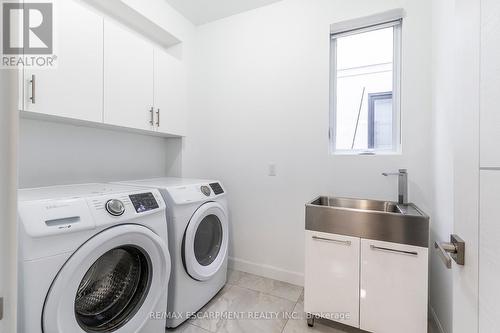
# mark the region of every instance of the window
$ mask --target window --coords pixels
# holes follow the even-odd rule
[[[400,126],[400,83],[401,61],[401,20],[396,20],[392,22],[331,34],[331,100],[330,135],[331,151],[336,154],[362,154],[395,153],[399,152],[401,143]]]

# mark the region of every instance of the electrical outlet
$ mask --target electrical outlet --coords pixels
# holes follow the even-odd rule
[[[274,163],[269,163],[268,168],[268,175],[271,176],[276,176],[277,174],[276,168],[276,164]]]

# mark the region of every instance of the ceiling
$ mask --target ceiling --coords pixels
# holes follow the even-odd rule
[[[249,10],[268,5],[282,0],[166,0],[169,4],[182,14],[188,19],[196,25],[200,25]]]

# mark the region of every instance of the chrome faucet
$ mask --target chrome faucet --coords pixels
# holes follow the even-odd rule
[[[404,204],[404,205],[408,204],[408,176],[407,169],[399,169],[399,173],[382,173],[383,176],[398,176],[398,203],[400,204]]]

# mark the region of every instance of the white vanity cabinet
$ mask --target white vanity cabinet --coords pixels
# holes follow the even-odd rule
[[[305,312],[355,327],[359,327],[359,274],[360,242],[359,238],[345,236],[312,231],[306,231],[305,291],[305,301],[304,306]]]
[[[360,328],[369,332],[386,333],[420,333],[427,332],[428,276],[428,248],[362,239],[361,244],[360,301]]]
[[[126,127],[147,130],[154,130],[155,117],[154,112],[154,69],[153,46],[136,33],[110,21],[105,20],[104,33],[104,123]]]
[[[315,231],[306,230],[305,271],[305,290],[304,309],[306,313],[338,322],[370,332],[381,333],[427,333],[428,283],[428,248],[389,242],[379,241]]]
[[[102,122],[103,67],[103,18],[98,13],[75,0],[65,0],[57,2],[55,13],[56,30],[54,30],[56,45],[54,51],[57,59],[55,68],[46,68],[38,69],[26,67],[23,74],[24,99],[20,109],[34,113],[97,122]]]

